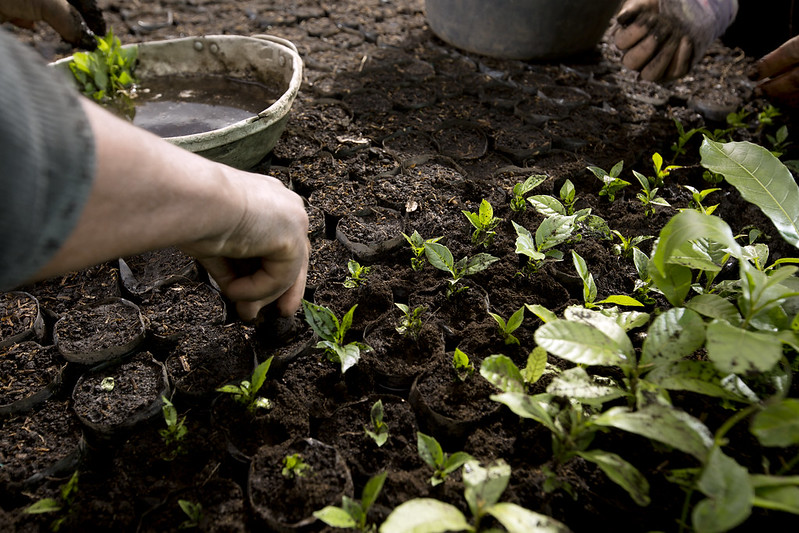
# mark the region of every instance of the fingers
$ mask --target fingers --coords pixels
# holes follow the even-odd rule
[[[795,109],[799,109],[799,65],[795,68],[764,82],[758,86],[758,91],[768,99],[780,106]]]
[[[799,36],[791,39],[756,62],[755,67],[758,80],[770,77],[774,77],[799,64]]]
[[[656,81],[663,80],[666,73],[673,61],[680,43],[676,37],[670,36],[667,40],[659,45],[656,53],[641,70],[641,75],[642,79],[650,81]],[[657,45],[657,40],[654,41]]]
[[[93,35],[86,26],[80,13],[65,0],[31,0],[27,1],[9,0],[0,0],[0,18],[12,21],[19,26],[29,27],[34,23],[40,21],[45,22],[61,35],[63,39],[71,44],[85,47],[94,45]]]

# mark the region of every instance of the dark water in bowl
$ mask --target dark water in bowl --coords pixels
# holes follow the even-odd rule
[[[152,78],[145,80],[139,89],[135,102],[134,124],[162,137],[170,137],[200,133],[221,128],[251,117],[269,107],[281,95],[280,91],[260,83],[217,76],[170,77]]]

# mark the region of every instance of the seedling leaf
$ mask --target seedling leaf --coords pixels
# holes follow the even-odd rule
[[[698,482],[697,487],[707,498],[697,503],[692,512],[693,527],[698,532],[718,532],[729,531],[744,521],[751,513],[754,490],[751,485],[746,468],[739,465],[732,459],[724,455],[718,448],[714,448],[706,464],[701,477]]]
[[[380,527],[380,533],[443,533],[449,531],[474,531],[473,527],[469,524],[464,515],[453,505],[430,498],[419,498],[402,503],[393,510]]]
[[[518,368],[509,357],[501,354],[496,354],[488,357],[482,362],[480,369],[480,374],[492,384],[504,392],[509,392],[524,393],[526,389],[524,379]]]
[[[763,446],[787,447],[799,444],[799,400],[792,398],[786,398],[775,404],[769,405],[762,411],[755,415],[750,429]]]
[[[570,530],[567,526],[546,515],[539,514],[512,503],[506,502],[500,502],[487,509],[487,513],[491,515],[499,521],[509,533],[568,533]]]
[[[626,490],[633,500],[640,506],[647,506],[651,501],[649,494],[649,484],[645,477],[631,464],[618,455],[610,452],[595,449],[576,453],[581,457],[595,464],[600,467],[610,479]]]
[[[587,324],[559,319],[545,324],[538,328],[534,335],[536,343],[552,354],[577,364],[619,366],[627,360],[627,356],[618,343],[596,328]]]

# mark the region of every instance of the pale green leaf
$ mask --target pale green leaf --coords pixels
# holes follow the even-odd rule
[[[596,328],[587,324],[560,319],[546,323],[537,329],[534,335],[536,343],[552,354],[577,364],[600,365],[619,365],[627,362],[628,356],[618,343]]]
[[[396,507],[389,515],[380,527],[380,533],[443,533],[449,531],[473,531],[472,527],[461,512],[453,505],[429,498],[420,498],[407,501]]]
[[[485,379],[504,392],[516,392],[521,393],[525,392],[525,381],[521,373],[518,368],[509,357],[501,354],[496,354],[488,357],[483,361],[480,367],[480,373]]]
[[[436,242],[426,242],[424,245],[425,254],[430,264],[439,269],[448,272],[452,272],[454,268],[454,259],[452,254],[448,248],[441,244]]]
[[[703,346],[705,338],[705,331],[704,322],[698,314],[690,309],[680,308],[671,308],[655,318],[648,330],[648,334],[643,344],[640,365],[657,364],[682,358],[691,354]]]
[[[755,402],[759,400],[744,383],[736,375],[722,373],[710,361],[690,360],[681,360],[666,364],[659,364],[650,372],[646,374],[646,380],[668,390],[681,390],[731,400],[745,402]]]
[[[692,524],[697,533],[719,533],[727,531],[744,522],[751,513],[754,490],[751,485],[747,469],[739,465],[732,459],[724,455],[718,448],[714,448],[708,459],[702,474],[696,486],[707,498],[699,502],[692,511]]]
[[[512,503],[502,502],[494,505],[488,508],[487,512],[499,521],[509,533],[569,533],[570,529],[565,525],[548,516],[531,511]]]
[[[799,245],[799,188],[790,172],[782,162],[764,147],[748,142],[733,142],[722,144],[705,138],[700,148],[701,164],[713,172],[723,175],[727,181],[736,188],[744,199],[758,206],[765,215],[769,218],[786,241],[795,246]]]
[[[433,437],[417,431],[417,447],[418,453],[421,459],[432,468],[437,468],[444,462],[444,454],[439,442]]]
[[[313,512],[313,516],[314,516],[329,526],[339,528],[354,528],[357,524],[353,517],[342,508],[331,506],[327,506],[320,510]]]
[[[668,445],[704,461],[713,443],[713,437],[709,429],[699,420],[684,412],[672,407],[655,404],[651,404],[637,411],[632,412],[625,408],[619,407],[612,408],[599,415],[593,422],[598,425],[612,427],[640,435]]]
[[[522,371],[522,376],[525,382],[531,384],[537,382],[541,377],[545,371],[548,357],[545,349],[537,345],[528,355],[526,366]]]
[[[799,400],[792,398],[786,398],[775,404],[769,405],[755,415],[751,425],[750,430],[764,446],[786,447],[799,444]]]
[[[702,294],[692,298],[686,305],[687,308],[691,309],[704,316],[725,321],[733,325],[738,325],[741,321],[741,316],[734,304],[727,300],[716,294]]]
[[[544,216],[559,215],[566,215],[566,211],[560,200],[548,195],[536,195],[526,198],[536,210],[536,211]]]
[[[625,391],[616,386],[598,382],[596,378],[588,374],[583,367],[575,367],[566,370],[554,378],[547,388],[547,393],[558,396],[579,401],[585,404],[598,406],[608,401],[625,396]]]
[[[782,356],[782,344],[779,338],[771,334],[750,331],[735,327],[723,321],[716,320],[707,325],[706,334],[707,338],[706,345],[709,359],[723,372],[732,372],[740,375],[744,375],[750,372],[766,372],[773,368]]]
[[[647,480],[640,471],[617,454],[601,450],[596,449],[586,451],[578,452],[579,456],[598,465],[609,478],[628,492],[632,499],[640,506],[648,506],[651,500],[649,496],[649,484]]]

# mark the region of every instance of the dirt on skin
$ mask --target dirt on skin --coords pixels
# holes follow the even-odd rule
[[[328,212],[315,211],[307,298],[313,299],[315,288],[331,281],[341,292],[351,253],[335,236],[335,223],[353,207],[383,206],[402,212],[406,235],[416,231],[425,239],[440,237],[456,260],[488,252],[500,261],[458,283],[486,291],[489,310],[506,319],[525,304],[540,304],[556,313],[583,300],[582,283],[569,259],[573,250],[584,258],[597,284],[598,300],[613,294],[633,294],[638,275],[631,260],[613,250],[619,242],[585,230],[582,240],[562,244],[565,259],[525,273],[525,259],[516,253],[513,222],[534,231],[543,218],[529,204],[523,213],[509,210],[513,186],[535,173],[548,177],[533,193],[558,196],[568,178],[576,192],[575,209],[589,208],[626,237],[655,235],[679,209],[690,207],[691,193],[683,186],[721,188],[705,199],[738,235],[754,227],[764,232],[772,260],[796,255],[757,208],[743,201],[732,186],[704,182],[698,156],[699,134],[690,139],[683,154],[671,150],[679,135],[676,127],[722,129],[727,113],[744,110],[746,127],[735,129],[734,138],[764,144],[788,118],[782,115],[769,124],[756,119],[768,103],[755,97],[746,70],[755,58],[716,42],[687,77],[665,86],[646,82],[619,65],[620,54],[606,39],[588,56],[551,64],[500,60],[457,51],[434,36],[426,25],[423,0],[276,0],[269,2],[205,0],[99,0],[109,26],[124,43],[213,34],[271,34],[293,41],[304,60],[303,83],[278,146],[252,171],[276,176],[308,200],[317,197]],[[264,527],[247,496],[249,462],[231,451],[230,429],[197,399],[174,397],[176,407],[190,429],[186,449],[171,461],[163,460],[162,418],[155,416],[123,442],[84,442],[70,398],[78,373],[65,381],[61,395],[26,414],[4,418],[0,435],[0,530],[24,532],[47,531],[55,516],[23,514],[25,507],[44,497],[55,497],[80,460],[79,492],[62,530],[165,531],[177,531],[187,518],[178,507],[178,499],[197,500],[205,511],[201,528],[210,531],[256,531]],[[447,454],[463,449],[484,463],[501,458],[511,465],[513,477],[501,498],[565,522],[573,531],[677,531],[686,495],[666,478],[670,470],[697,466],[692,458],[620,432],[599,433],[591,446],[617,453],[636,466],[649,481],[653,504],[642,508],[593,464],[578,458],[554,464],[551,434],[543,426],[501,408],[456,440],[438,434]],[[263,417],[263,429],[280,425],[287,436],[305,427],[310,438],[329,432],[339,407],[383,392],[367,364],[354,366],[344,375],[322,350],[309,350],[268,374],[264,395],[274,394],[276,410]],[[429,482],[432,472],[417,456],[404,404],[386,409],[390,448],[383,454],[367,436],[356,438],[371,421],[354,417],[341,445],[353,455],[343,457],[358,476],[352,493],[359,498],[365,472],[382,467],[389,475],[368,519],[379,524],[395,506],[411,498],[428,497],[446,501],[467,513],[459,471],[434,488]],[[434,303],[424,318],[444,335],[445,347],[429,359],[445,369],[456,346],[477,361],[502,352],[523,366],[540,322],[528,312],[515,334],[521,345],[508,345],[479,302],[452,309]],[[42,343],[52,344],[51,328],[57,316],[88,302],[123,295],[142,305],[151,294],[130,294],[121,287],[116,261],[24,288],[39,299],[49,326]],[[411,269],[412,251],[405,244],[369,262],[396,302],[410,303],[420,289],[445,288],[451,276],[427,264],[420,270]],[[684,167],[671,172],[658,194],[672,205],[646,213],[636,194],[640,189],[631,171],[652,175],[652,154]],[[12,30],[50,61],[73,53],[51,29],[41,26],[34,31]],[[488,247],[472,242],[473,229],[462,211],[476,212],[485,198],[501,220]],[[717,402],[693,395],[675,395],[673,402],[716,428],[730,415]],[[734,428],[727,453],[760,474],[762,451],[745,428]],[[611,200],[599,194],[601,183],[586,167],[593,165],[607,170],[623,160],[623,178],[633,183]],[[757,510],[738,530],[782,527],[790,515]],[[155,341],[153,320],[144,347],[164,362],[171,348]],[[384,299],[362,322],[400,311]],[[796,450],[780,449],[768,456],[772,465],[789,462]],[[655,294],[645,311],[655,312],[668,304]],[[270,334],[256,325],[247,337],[254,340]],[[431,433],[436,430],[417,416],[416,428]],[[546,376],[530,393],[545,392]],[[170,323],[167,332],[194,325]],[[566,362],[549,357],[554,367],[567,368]],[[639,246],[647,254],[652,239]],[[783,159],[794,159],[790,145]],[[391,420],[396,407],[403,419]]]

